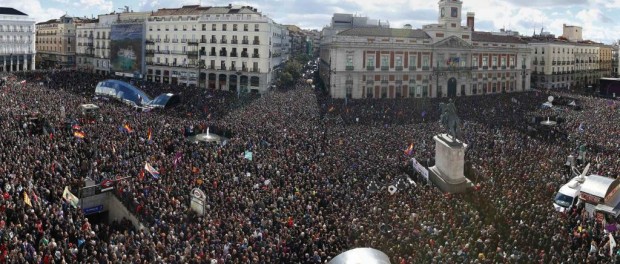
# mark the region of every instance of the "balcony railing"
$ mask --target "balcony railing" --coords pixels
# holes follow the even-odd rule
[[[403,70],[403,66],[396,66],[395,69],[397,71],[402,71]]]
[[[238,40],[236,39],[232,39],[231,42],[231,44],[238,44]]]
[[[383,71],[388,71],[389,70],[389,66],[382,66],[379,68]]]
[[[242,44],[246,44],[245,45],[249,44],[249,40],[242,40]]]
[[[243,57],[247,58],[248,57],[248,53],[242,52],[241,55],[241,57]]]
[[[207,39],[202,39],[201,38],[200,43],[207,43]]]
[[[253,43],[255,45],[260,45],[260,41],[254,40]]]
[[[227,44],[227,40],[225,39],[223,39],[219,42],[222,44]]]
[[[260,72],[258,68],[252,68],[251,72]]]
[[[237,57],[238,55],[239,54],[235,52],[231,52],[230,55],[230,57]]]
[[[375,67],[373,66],[368,66],[365,68],[369,71],[374,71],[375,69]]]
[[[209,52],[209,56],[216,56],[216,52]]]
[[[347,66],[344,68],[348,71],[353,71],[354,69],[354,67],[352,66]]]
[[[170,39],[164,39],[163,43],[164,42],[165,43],[169,43],[170,41]]]
[[[253,54],[252,53],[252,58],[259,58],[259,54],[255,54],[257,53]]]
[[[212,39],[211,38],[210,43],[217,43],[217,40],[216,39]]]
[[[179,42],[178,39],[172,39],[172,41],[170,42],[174,43],[178,43]]]

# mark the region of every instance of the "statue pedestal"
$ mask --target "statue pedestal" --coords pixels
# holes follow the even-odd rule
[[[444,192],[453,193],[458,193],[465,192],[468,188],[473,187],[473,183],[464,176],[464,156],[467,145],[457,139],[454,139],[446,134],[440,134],[433,137],[436,143],[435,166],[429,168],[429,172],[430,180]]]

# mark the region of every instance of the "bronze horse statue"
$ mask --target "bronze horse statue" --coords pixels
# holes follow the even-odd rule
[[[448,103],[440,103],[441,112],[442,112],[440,121],[445,130],[446,128],[449,136],[450,135],[454,141],[460,134],[460,127],[461,121],[456,112],[456,108],[454,103],[451,98]]]

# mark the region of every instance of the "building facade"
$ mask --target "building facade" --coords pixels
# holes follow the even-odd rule
[[[0,7],[0,72],[22,71],[35,69],[35,58],[36,54],[35,43],[35,21],[26,14],[13,8]]]
[[[620,54],[619,49],[620,47],[616,45],[612,46],[612,77],[617,78],[620,76],[619,67]]]
[[[150,12],[131,12],[128,10],[121,13],[115,13],[99,15],[97,19],[91,23],[83,23],[77,27],[77,41],[78,57],[77,59],[78,67],[96,73],[106,75],[111,74],[111,64],[110,62],[112,25],[134,23],[143,25],[151,14]]]
[[[160,9],[152,14],[147,21],[146,42],[146,54],[147,80],[164,83],[192,85],[230,91],[251,91],[264,92],[271,86],[274,69],[287,60],[290,53],[290,44],[286,27],[275,23],[271,19],[249,6],[200,7],[196,5],[170,9]]]
[[[362,27],[345,30],[329,38],[324,38],[321,44],[321,77],[333,98],[390,98],[413,97],[450,97],[522,91],[530,88],[530,51],[526,43],[514,36],[474,31],[474,13],[468,13],[467,27],[461,25],[461,15],[462,1],[443,0],[439,2],[439,16],[437,24],[427,25],[420,29],[413,29],[408,26],[402,29],[378,27],[368,28]]]
[[[83,23],[93,23],[92,19],[75,18],[65,15],[58,19],[54,19],[36,24],[36,38],[37,44],[36,49],[40,68],[76,68],[76,32],[77,26]]]

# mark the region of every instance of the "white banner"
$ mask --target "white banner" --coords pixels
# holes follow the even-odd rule
[[[429,173],[427,169],[423,166],[414,158],[411,159],[413,167],[416,171],[418,171],[428,182],[429,178]]]

